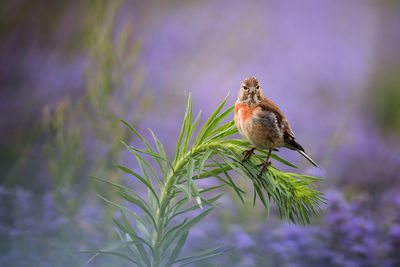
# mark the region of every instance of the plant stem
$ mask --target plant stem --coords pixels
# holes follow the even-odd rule
[[[177,178],[179,178],[179,173],[180,169],[184,167],[187,162],[190,158],[195,156],[200,153],[204,152],[205,150],[219,147],[221,145],[213,143],[215,144],[206,144],[198,146],[189,151],[188,153],[175,163],[174,171],[171,170],[165,180],[165,186],[161,189],[160,204],[155,215],[156,226],[155,231],[153,235],[152,245],[154,253],[153,258],[151,263],[151,267],[160,267],[161,261],[161,254],[160,247],[164,232],[164,215],[162,211],[167,210],[167,206],[172,202],[168,200],[168,196],[173,188]]]

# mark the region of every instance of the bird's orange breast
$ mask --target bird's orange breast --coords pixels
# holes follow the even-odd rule
[[[252,106],[241,104],[236,104],[235,107],[235,121],[236,123],[238,119],[240,119],[242,124],[249,118],[251,117],[255,108],[250,107]]]

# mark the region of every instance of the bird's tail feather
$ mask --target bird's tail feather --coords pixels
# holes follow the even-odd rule
[[[286,146],[288,148],[294,150],[296,150],[311,163],[316,167],[319,168],[319,167],[308,154],[306,154],[303,147],[292,138],[285,140]]]
[[[296,150],[311,163],[316,167],[319,168],[319,167],[313,160],[310,156],[303,151],[301,150]]]

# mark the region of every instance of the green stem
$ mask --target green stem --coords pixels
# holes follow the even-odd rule
[[[168,206],[171,202],[168,198],[168,196],[171,192],[176,181],[179,176],[179,171],[187,164],[188,160],[198,154],[203,152],[208,149],[216,148],[221,145],[213,143],[198,146],[189,151],[185,156],[175,162],[174,171],[170,171],[165,181],[165,186],[161,189],[160,204],[157,210],[155,218],[156,226],[153,236],[152,245],[154,253],[153,258],[151,263],[151,267],[160,267],[161,261],[161,256],[162,252],[160,248],[165,228],[164,211],[168,210]]]

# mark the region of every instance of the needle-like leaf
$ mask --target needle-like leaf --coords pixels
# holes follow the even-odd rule
[[[226,97],[202,127],[197,136],[193,136],[200,117],[200,113],[192,124],[192,99],[190,94],[186,101],[186,111],[176,147],[176,154],[173,161],[168,160],[166,151],[154,133],[150,130],[157,149],[153,149],[145,138],[128,123],[123,121],[141,141],[146,148],[140,149],[121,142],[137,159],[142,175],[126,167],[118,165],[121,170],[132,175],[148,189],[147,199],[128,187],[106,181],[117,189],[121,197],[140,208],[142,214],[137,214],[120,204],[103,198],[107,202],[123,210],[121,217],[122,222],[114,220],[116,226],[126,235],[124,243],[130,242],[127,250],[128,254],[106,250],[94,251],[93,253],[111,254],[123,257],[138,265],[157,267],[174,265],[178,263],[182,266],[223,253],[220,249],[208,249],[193,255],[179,258],[190,231],[216,207],[216,202],[224,193],[216,193],[217,189],[227,186],[231,187],[241,200],[245,201],[243,195],[247,192],[238,186],[237,179],[243,179],[253,185],[253,205],[258,198],[265,207],[268,215],[271,202],[275,203],[280,216],[294,223],[309,223],[312,216],[318,214],[325,201],[323,194],[309,187],[322,179],[293,173],[285,173],[272,166],[268,166],[264,173],[260,174],[260,169],[257,165],[264,162],[266,158],[266,151],[259,150],[249,159],[242,161],[243,157],[242,152],[252,147],[246,139],[227,139],[238,132],[233,120],[224,123],[225,119],[232,115],[234,106],[222,111],[227,99]],[[197,188],[195,181],[214,177],[219,184],[203,188]],[[271,158],[291,167],[296,166],[272,153]],[[157,164],[161,171],[160,180],[152,165]],[[193,214],[204,206],[209,208],[194,216]],[[134,220],[136,227],[130,223],[126,215],[130,215]],[[152,164],[145,159],[148,155],[154,160]],[[189,203],[193,196],[198,204]],[[152,182],[153,178],[157,179],[158,185]],[[204,198],[205,192],[212,197]],[[193,137],[195,143],[191,145]]]

